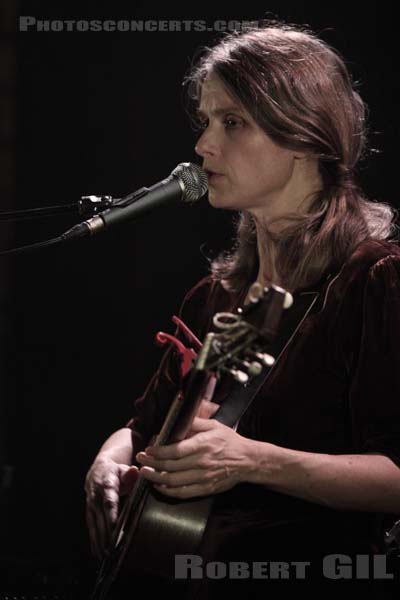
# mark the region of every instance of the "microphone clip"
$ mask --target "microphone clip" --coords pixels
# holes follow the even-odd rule
[[[82,196],[78,202],[79,215],[96,214],[107,208],[110,208],[113,204],[113,200],[112,196],[105,195],[99,196],[91,195],[86,196]]]
[[[95,215],[108,208],[115,207],[122,208],[131,204],[148,193],[149,188],[143,187],[121,198],[114,198],[109,195],[104,195],[98,196],[94,195],[82,196],[78,203],[79,213],[82,215],[90,214]]]

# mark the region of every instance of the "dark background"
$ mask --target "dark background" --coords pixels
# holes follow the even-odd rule
[[[91,240],[12,258],[0,257],[1,361],[0,436],[1,498],[0,597],[3,592],[56,591],[71,597],[84,587],[91,571],[84,519],[84,477],[102,441],[129,418],[132,400],[142,392],[162,353],[154,344],[154,334],[161,329],[171,331],[170,316],[175,313],[186,290],[208,271],[204,256],[228,246],[231,235],[230,214],[214,211],[204,201],[192,208],[171,208]],[[3,0],[0,12],[1,210],[75,203],[83,194],[106,193],[118,196],[165,178],[179,162],[195,160],[194,139],[182,102],[181,82],[196,49],[220,37],[217,32],[17,33],[17,15],[64,19],[92,18],[167,19],[205,19],[211,27],[216,19],[253,20],[268,15],[309,25],[344,54],[370,108],[371,144],[378,150],[362,168],[359,175],[366,191],[378,199],[397,205],[398,79],[398,56],[391,4],[374,1],[353,8],[350,3],[294,2],[253,2],[240,9],[214,7],[214,2],[184,9],[160,3],[133,3],[80,2],[77,8],[67,2],[15,2]],[[61,233],[80,219],[74,214],[10,225],[0,221],[1,248],[47,239]]]

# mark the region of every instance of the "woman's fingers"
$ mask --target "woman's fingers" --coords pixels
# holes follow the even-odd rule
[[[107,545],[108,539],[107,525],[105,516],[100,503],[96,506],[92,503],[88,503],[86,510],[86,519],[89,531],[89,534],[91,550],[96,559],[101,560]]]
[[[128,467],[121,472],[120,479],[120,487],[119,492],[120,496],[128,494],[133,488],[137,480],[139,472],[137,466]]]
[[[130,466],[116,463],[109,459],[96,461],[89,472],[85,482],[86,498],[86,517],[89,533],[91,549],[96,558],[101,559],[110,543],[114,527],[118,517],[119,503],[119,495],[128,493],[132,488],[137,478],[138,470],[136,466]]]
[[[220,405],[218,404],[203,398],[199,406],[199,408],[196,416],[201,418],[208,419],[212,417],[217,411],[220,407]]]
[[[202,459],[202,454],[189,454],[188,456],[176,459],[158,459],[151,455],[142,452],[137,455],[138,463],[139,461],[143,468],[145,466],[161,471],[175,472],[195,468],[202,468],[207,466]]]
[[[188,455],[198,453],[204,444],[204,437],[196,435],[178,442],[161,446],[150,446],[145,449],[145,451],[139,452],[136,456],[137,460],[140,462],[145,455],[151,456],[157,459],[174,459],[183,458]],[[195,417],[192,426],[193,431],[200,432],[206,432],[217,427],[222,426],[214,420]]]
[[[195,469],[191,469],[174,473],[163,471],[158,471],[150,467],[143,467],[140,472],[148,480],[159,485],[165,485],[169,487],[176,487],[193,484],[194,482],[198,482],[201,477],[199,474],[199,470]]]

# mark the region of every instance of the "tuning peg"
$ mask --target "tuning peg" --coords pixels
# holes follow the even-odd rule
[[[271,366],[275,363],[275,358],[273,356],[266,353],[256,352],[251,352],[251,355],[258,359],[261,362],[266,366]]]
[[[264,287],[262,284],[257,281],[250,286],[248,294],[248,300],[249,302],[254,304],[258,303],[260,299],[262,299],[266,291],[268,291],[268,288]]]
[[[251,286],[248,293],[248,298],[249,302],[256,304],[269,291],[269,288],[264,286],[258,282],[254,282]],[[273,289],[282,293],[285,294],[283,305],[283,308],[286,309],[291,307],[293,303],[293,297],[291,293],[276,285],[272,285]]]
[[[259,375],[262,371],[262,366],[259,362],[255,361],[251,361],[253,362],[249,363],[248,372],[250,376],[255,376]]]
[[[291,293],[290,292],[286,292],[285,295],[283,306],[284,309],[290,308],[292,306],[293,302],[293,297]]]
[[[293,298],[292,294],[281,287],[276,285],[271,285],[274,290],[279,292],[285,295],[283,303],[283,308],[286,309],[291,307],[293,303]]]
[[[229,368],[228,370],[236,381],[243,384],[247,383],[249,379],[249,376],[244,372],[240,370],[233,368]]]
[[[264,354],[261,354],[260,359],[266,366],[271,366],[275,363],[275,359],[273,356],[266,353],[262,353]]]
[[[241,360],[237,358],[232,358],[231,362],[235,367],[239,367],[240,371],[246,372],[251,378],[260,374],[262,370],[262,366],[260,362],[254,361]]]
[[[242,384],[246,384],[249,380],[249,375],[245,372],[240,369],[238,369],[234,366],[229,367],[225,366],[220,369],[223,372],[228,373],[237,381]]]

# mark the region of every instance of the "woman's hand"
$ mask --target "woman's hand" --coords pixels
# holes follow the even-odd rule
[[[147,479],[153,482],[156,489],[165,495],[183,499],[214,494],[227,490],[235,486],[238,482],[246,480],[253,465],[251,440],[243,437],[230,428],[213,419],[197,417],[193,421],[191,436],[180,442],[158,447],[150,446],[143,452],[139,452],[136,457],[141,466],[140,473]],[[216,404],[208,406],[209,412],[214,413]],[[206,410],[203,404],[203,415]]]
[[[110,541],[112,530],[118,517],[119,496],[125,494],[132,488],[137,477],[138,471],[137,467],[118,463],[105,454],[100,453],[89,470],[85,480],[86,502],[86,517],[92,553],[96,558],[101,559]]]

